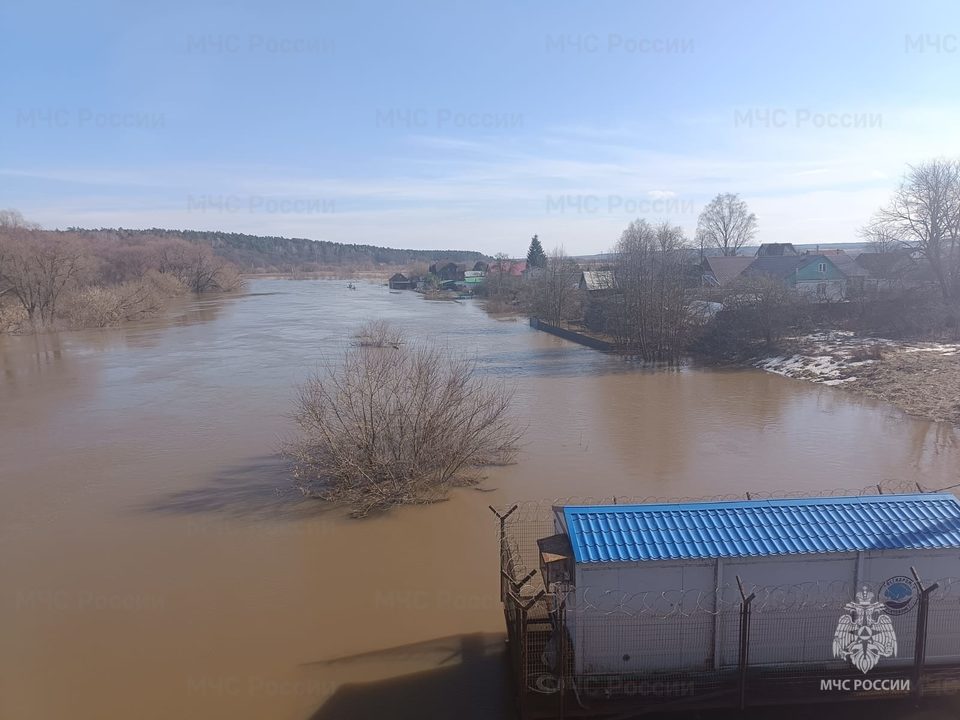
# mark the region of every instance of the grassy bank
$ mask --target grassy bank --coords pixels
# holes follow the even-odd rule
[[[889,403],[912,415],[960,426],[960,345],[931,342],[903,342],[880,338],[862,337],[843,332],[828,332],[793,338],[785,346],[790,348],[787,353],[754,359],[751,363],[756,367],[788,377],[835,386]]]

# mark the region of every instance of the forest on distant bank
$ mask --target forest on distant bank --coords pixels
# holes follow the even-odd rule
[[[385,275],[395,268],[441,261],[473,262],[484,257],[479,252],[409,250],[298,239],[218,232],[166,230],[90,229],[44,230],[15,210],[0,210],[0,333],[24,333],[54,329],[115,326],[123,322],[152,316],[162,311],[173,297],[187,293],[228,292],[242,288],[242,273],[279,273],[297,275],[334,272],[341,274],[373,270]]]
[[[485,257],[482,253],[473,251],[447,250],[420,250],[400,249],[361,244],[346,244],[320,240],[210,231],[150,229],[139,230],[102,228],[98,230],[70,228],[71,232],[100,235],[128,242],[149,238],[172,240],[176,239],[210,246],[215,254],[247,273],[298,272],[310,273],[332,269],[369,270],[384,266],[405,266],[416,263],[430,263],[438,261],[473,263]]]

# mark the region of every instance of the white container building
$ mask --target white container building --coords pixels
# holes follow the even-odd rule
[[[751,620],[750,665],[842,665],[832,642],[840,619],[864,587],[896,632],[897,652],[881,661],[886,665],[912,665],[920,584],[960,576],[960,502],[950,493],[698,503],[559,507],[554,512],[556,535],[540,541],[541,568],[548,591],[566,587],[567,622],[576,675],[729,669],[738,663],[740,581],[746,593],[757,592]],[[930,612],[926,664],[960,663],[960,601],[953,597],[956,612]]]

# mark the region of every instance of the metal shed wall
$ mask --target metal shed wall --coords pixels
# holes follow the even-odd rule
[[[751,665],[790,663],[839,663],[832,655],[833,632],[847,602],[853,601],[856,590],[864,584],[875,593],[882,582],[896,576],[910,576],[911,567],[930,580],[960,575],[960,554],[955,549],[773,556],[727,559],[591,564],[576,565],[576,589],[568,616],[577,673],[614,673],[692,669],[715,669],[735,666],[738,658],[739,592],[736,581],[738,575],[747,590],[781,585],[785,600],[790,601],[790,588],[805,584],[822,589],[849,589],[850,597],[837,597],[835,604],[805,609],[767,607],[752,614]],[[938,626],[933,621],[929,632],[940,641],[931,642],[927,658],[929,664],[960,661],[959,629]],[[911,663],[915,638],[916,609],[891,617],[901,651],[893,658],[883,660],[886,665]],[[673,607],[674,616],[664,617],[658,613],[642,614],[622,602],[644,595],[659,602],[661,608]],[[712,589],[721,589],[721,611],[717,613]]]

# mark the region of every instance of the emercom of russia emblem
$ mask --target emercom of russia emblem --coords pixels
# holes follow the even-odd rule
[[[846,612],[840,617],[833,640],[833,657],[847,660],[865,674],[875,667],[881,658],[895,656],[898,648],[894,629],[889,616],[885,614],[885,603],[874,601],[874,595],[865,585],[857,595],[856,601],[844,605]]]
[[[895,616],[907,613],[918,603],[919,589],[913,578],[902,576],[896,576],[887,580],[880,586],[877,599],[884,604],[887,614]]]

